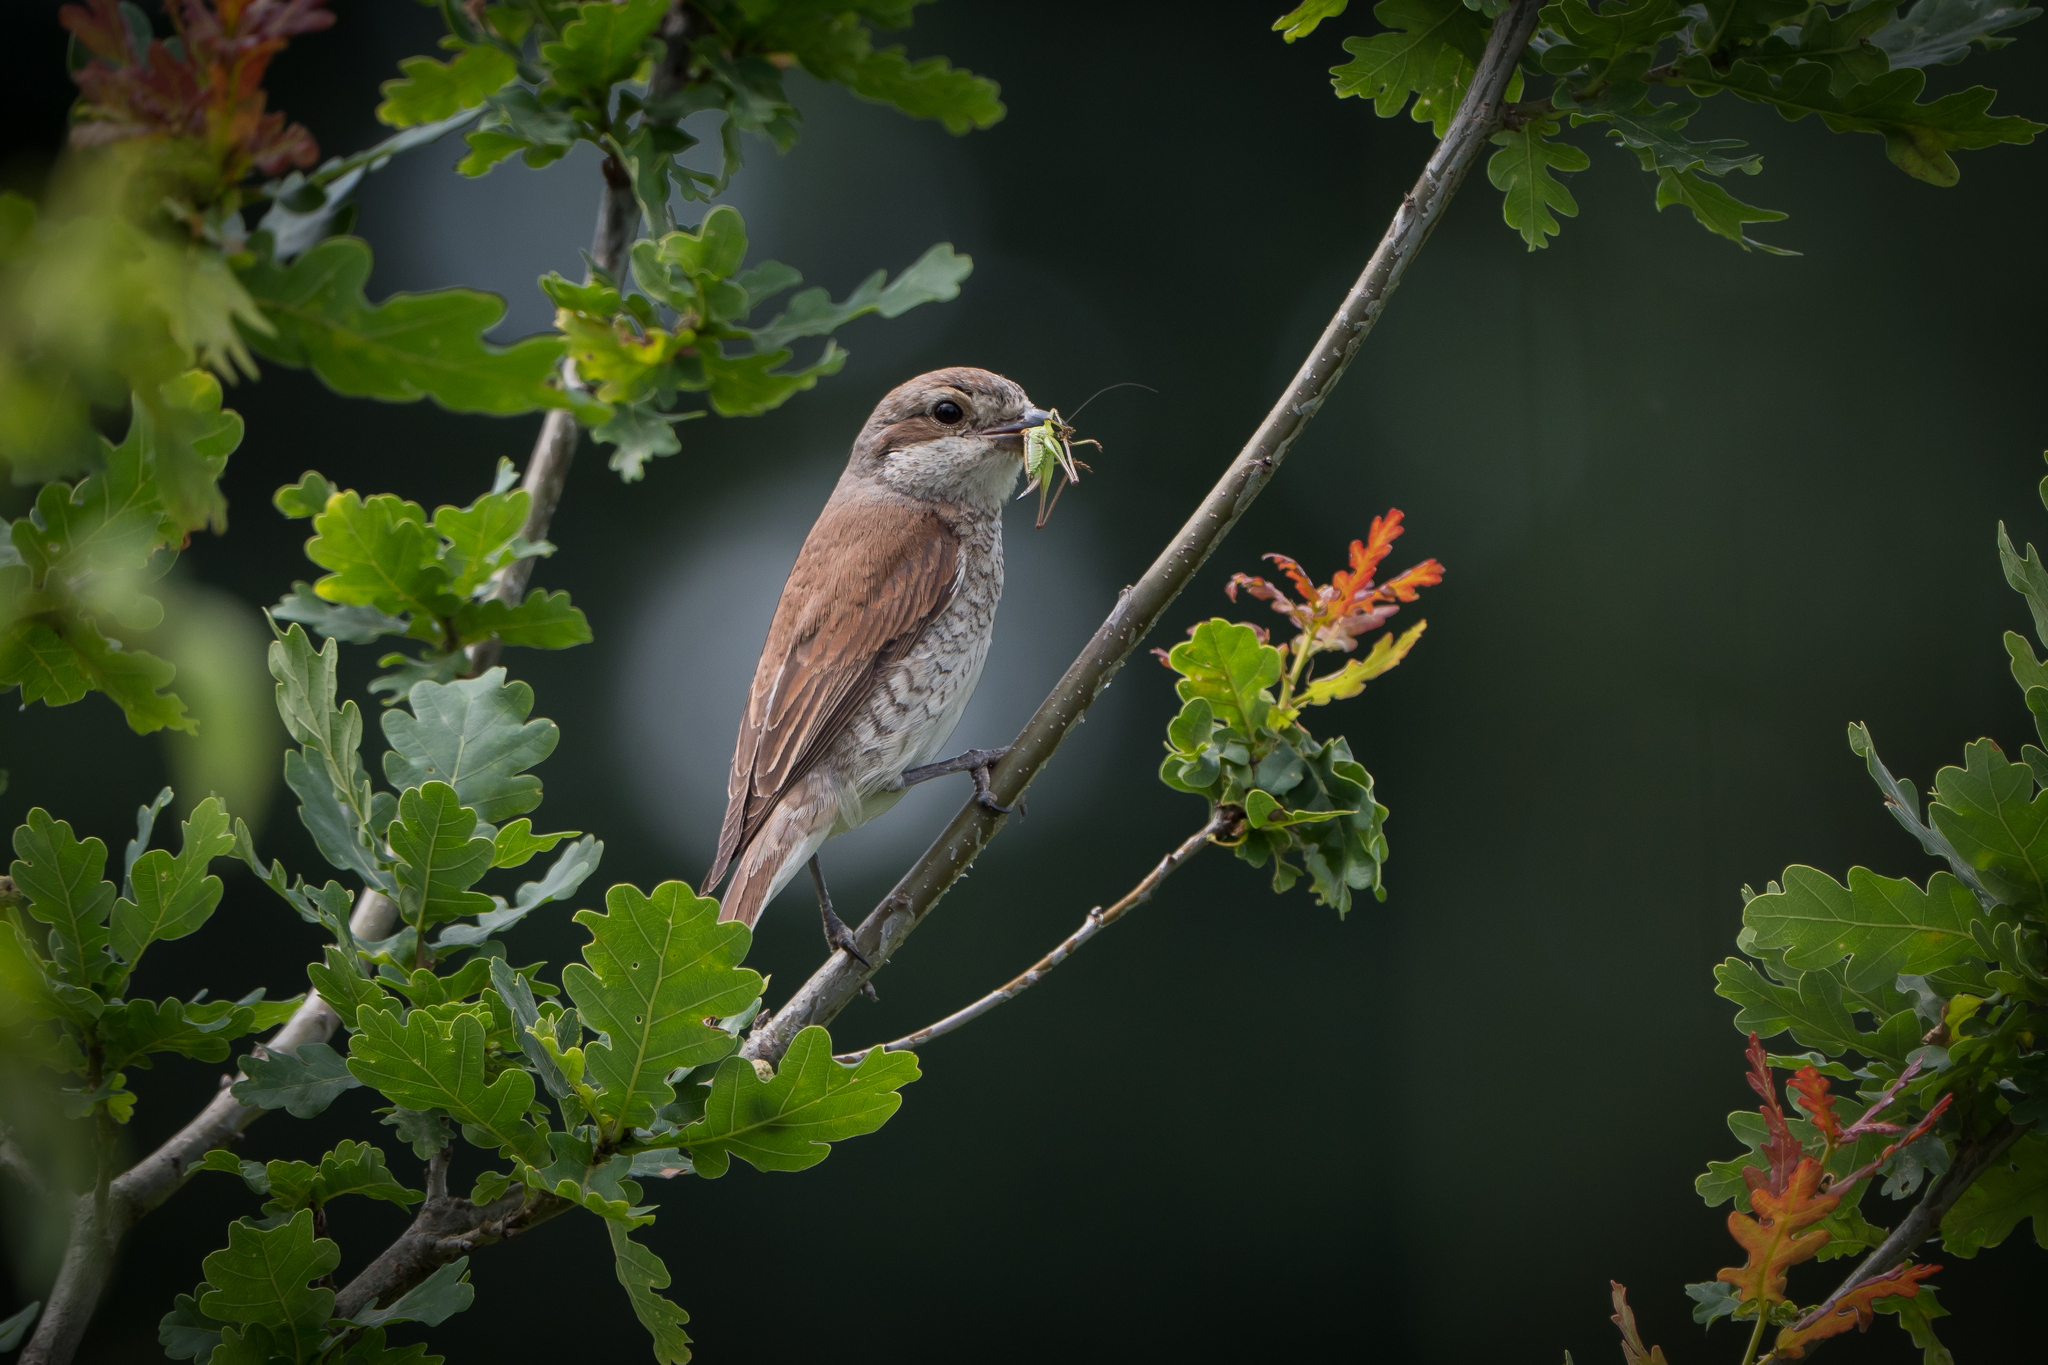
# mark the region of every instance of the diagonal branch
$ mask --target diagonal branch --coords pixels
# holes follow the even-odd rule
[[[2008,1118],[2002,1118],[1983,1137],[1961,1144],[1951,1167],[1932,1184],[1896,1230],[1871,1252],[1824,1302],[1802,1318],[1796,1326],[1804,1328],[1821,1319],[1850,1291],[1894,1269],[1927,1240],[1937,1235],[1943,1217],[1978,1178],[1990,1169],[2029,1129],[2030,1125],[2016,1125]]]
[[[1208,823],[1162,859],[1130,892],[1107,908],[1096,906],[1088,912],[1081,926],[1019,976],[964,1008],[924,1028],[880,1046],[885,1053],[913,1049],[952,1032],[1010,1000],[1037,983],[1109,925],[1150,898],[1163,881],[1210,842],[1212,836],[1225,830],[1242,817],[1233,807],[1218,807]],[[835,1061],[850,1064],[859,1062],[871,1048],[836,1056]]]
[[[1536,25],[1539,0],[1516,0],[1494,25],[1465,98],[1411,192],[1403,199],[1374,254],[1293,380],[1189,521],[1137,583],[1123,592],[1113,610],[991,775],[995,798],[1002,805],[1015,805],[1041,768],[1275,473],[1291,446],[1336,385],[1501,120],[1503,91]],[[811,976],[782,1009],[756,1027],[741,1052],[749,1058],[777,1061],[803,1026],[829,1023],[906,940],[1003,825],[1004,818],[971,801],[857,930],[855,938],[866,964],[837,952]]]

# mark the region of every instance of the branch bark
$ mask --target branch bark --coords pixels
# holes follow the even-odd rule
[[[334,1316],[348,1318],[382,1302],[387,1304],[428,1278],[439,1267],[464,1257],[480,1247],[511,1239],[575,1206],[554,1194],[517,1189],[484,1206],[447,1194],[447,1174],[452,1144],[428,1160],[425,1201],[406,1230],[337,1294]]]
[[[1210,842],[1211,836],[1224,830],[1237,818],[1230,808],[1221,806],[1204,826],[1165,857],[1130,892],[1107,908],[1091,907],[1081,926],[1024,972],[968,1006],[924,1028],[879,1046],[886,1052],[912,1049],[952,1032],[1010,1000],[1037,983],[1109,925],[1150,898],[1163,881]],[[836,1062],[857,1063],[872,1047],[836,1056]]]
[[[990,775],[998,803],[1014,806],[1074,726],[1275,473],[1294,442],[1336,385],[1499,123],[1504,89],[1536,25],[1539,0],[1517,0],[1496,22],[1464,100],[1411,192],[1405,196],[1367,265],[1292,381],[1194,514],[1136,585],[1124,590],[1111,613]],[[783,1008],[754,1028],[741,1052],[751,1059],[777,1061],[804,1026],[829,1023],[901,946],[1004,824],[1006,819],[971,801],[861,925],[854,936],[867,965],[837,952],[810,977]]]

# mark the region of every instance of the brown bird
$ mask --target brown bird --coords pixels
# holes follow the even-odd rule
[[[949,368],[921,375],[885,395],[865,423],[838,484],[812,529],[784,586],[751,687],[729,777],[727,806],[715,860],[702,885],[707,893],[731,871],[719,918],[754,925],[768,901],[807,863],[814,878],[827,942],[858,957],[849,931],[832,908],[816,855],[824,842],[886,812],[912,784],[952,772],[973,772],[980,801],[997,811],[986,772],[1007,750],[974,750],[937,763],[980,678],[1003,583],[1001,515],[1023,469],[1023,432],[1048,420],[1015,382],[976,368]]]

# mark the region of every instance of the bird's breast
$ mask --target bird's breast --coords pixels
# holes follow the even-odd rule
[[[845,734],[840,756],[849,781],[843,789],[846,798],[872,809],[847,811],[843,823],[848,827],[865,821],[895,800],[892,792],[882,804],[871,800],[906,770],[941,758],[982,674],[1003,584],[1003,568],[1000,521],[961,528],[962,569],[958,589],[904,657],[883,669]]]

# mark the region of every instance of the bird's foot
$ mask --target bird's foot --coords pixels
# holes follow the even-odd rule
[[[828,905],[822,908],[822,920],[825,939],[832,949],[844,951],[864,966],[870,965],[868,961],[857,949],[853,933]]]
[[[1005,806],[999,803],[993,795],[990,784],[989,769],[986,764],[972,768],[975,785],[975,799],[983,807],[992,812],[1005,815],[1016,813],[1022,818],[1027,814],[1024,801],[1020,799],[1015,806]]]
[[[888,790],[901,790],[935,778],[958,772],[969,772],[974,776],[976,802],[994,813],[1025,815],[1026,809],[1022,800],[1014,807],[1001,805],[993,795],[990,783],[990,767],[1012,752],[1010,748],[970,750],[951,758],[908,770],[889,786]]]

